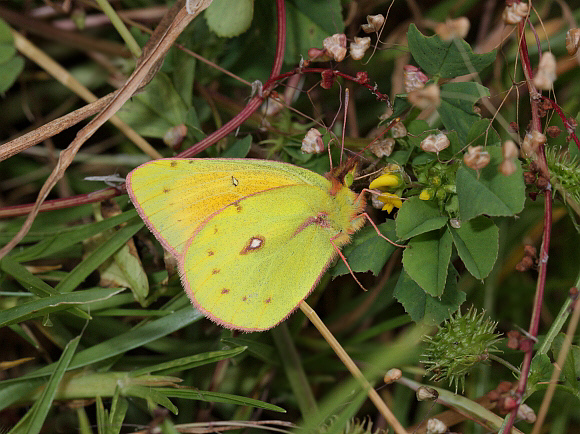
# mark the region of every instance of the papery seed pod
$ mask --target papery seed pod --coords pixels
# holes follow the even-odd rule
[[[566,47],[567,51],[571,56],[576,54],[580,45],[580,28],[569,29],[566,35]]]
[[[370,47],[371,39],[370,37],[364,37],[362,38],[358,37],[354,37],[354,42],[351,42],[350,47],[350,53],[351,57],[355,60],[359,60],[363,58],[365,53],[368,49]]]
[[[392,138],[383,138],[385,139],[380,139],[371,144],[368,149],[376,156],[379,158],[386,157],[390,156],[394,148],[395,144],[395,140]]]
[[[422,150],[429,152],[438,153],[443,150],[447,148],[450,144],[449,140],[445,134],[441,132],[437,134],[431,134],[421,141],[420,145]]]
[[[418,68],[412,65],[406,65],[403,67],[404,79],[404,84],[405,92],[409,93],[415,90],[423,88],[428,80],[428,77]]]
[[[346,47],[347,39],[345,34],[341,33],[342,34],[335,34],[331,36],[324,39],[323,44],[325,49],[332,57],[335,61],[340,62],[343,60],[346,55],[347,51]]]
[[[185,138],[187,134],[187,127],[184,123],[173,127],[168,130],[163,137],[163,141],[165,144],[173,149],[178,148],[179,146]]]
[[[308,57],[309,61],[324,62],[328,61],[332,58],[331,57],[327,52],[326,50],[318,48],[313,47],[308,49]]]
[[[391,133],[393,138],[401,138],[406,136],[407,134],[407,130],[405,126],[402,122],[397,122],[392,126],[391,131]]]
[[[553,84],[557,77],[556,74],[556,59],[554,55],[550,52],[544,52],[539,63],[538,69],[536,74],[533,79],[534,84],[538,89],[545,90],[549,90],[553,88]]]
[[[468,17],[460,17],[455,19],[448,19],[443,23],[438,23],[435,27],[434,32],[444,41],[450,41],[456,38],[460,38],[462,39],[466,37],[470,27],[470,23]]]
[[[498,167],[498,172],[505,176],[508,176],[516,172],[517,168],[517,167],[513,160],[509,159],[505,159],[507,160],[502,161]]]
[[[519,149],[515,143],[511,140],[507,140],[503,143],[502,148],[502,154],[504,159],[510,159],[517,158],[519,155]]]
[[[528,3],[521,2],[517,3],[515,2],[505,7],[502,16],[502,18],[505,24],[514,25],[518,24],[521,20],[527,16],[529,9]]]
[[[384,377],[384,380],[385,384],[390,384],[396,381],[402,377],[402,372],[400,369],[394,368],[389,370],[388,370]]]
[[[485,167],[489,164],[491,158],[488,152],[483,150],[483,146],[468,146],[468,150],[463,159],[465,164],[469,167],[475,170],[479,170]]]
[[[426,109],[430,107],[438,107],[440,103],[440,90],[438,85],[434,84],[431,84],[421,89],[417,89],[412,91],[408,93],[407,97],[410,103],[421,109]]]
[[[518,408],[517,415],[516,417],[519,419],[522,419],[529,423],[535,423],[536,419],[536,415],[533,409],[523,402]]]
[[[437,399],[439,395],[439,393],[433,388],[425,386],[421,386],[417,389],[416,393],[416,397],[418,401],[433,401]]]
[[[361,26],[363,31],[366,33],[375,33],[379,31],[384,23],[385,18],[381,13],[376,15],[367,15],[366,20],[367,18],[367,24],[364,24]]]
[[[432,418],[427,421],[426,432],[426,434],[444,434],[448,432],[448,427],[441,420],[434,418]]]
[[[325,149],[325,145],[323,141],[321,133],[315,128],[311,128],[306,135],[302,141],[301,150],[304,153],[311,154],[315,154],[322,153]]]
[[[461,228],[461,220],[458,218],[451,218],[450,220],[450,224],[454,229],[458,229]]]

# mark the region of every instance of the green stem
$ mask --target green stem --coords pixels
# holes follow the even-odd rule
[[[136,58],[140,57],[142,52],[141,48],[129,31],[119,16],[107,0],[95,0],[104,13],[109,19],[131,52]]]

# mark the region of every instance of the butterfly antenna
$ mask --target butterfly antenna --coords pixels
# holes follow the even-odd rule
[[[341,251],[339,247],[335,244],[333,240],[336,236],[340,235],[340,233],[334,237],[330,239],[330,241],[332,245],[346,266],[355,281],[363,291],[367,291],[367,290],[356,277],[347,260],[343,253]]]

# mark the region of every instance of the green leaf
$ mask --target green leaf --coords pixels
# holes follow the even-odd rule
[[[178,411],[177,407],[170,401],[166,395],[162,393],[159,389],[146,386],[130,386],[125,389],[124,393],[129,396],[133,396],[149,400],[158,405],[165,407],[173,413],[177,415]]]
[[[400,210],[397,215],[396,222],[396,231],[397,235],[400,240],[405,240],[424,233],[441,228],[446,224],[448,218],[441,215],[437,206],[433,201],[424,201],[415,196],[404,202]]]
[[[249,152],[252,142],[252,135],[248,135],[242,139],[238,140],[231,145],[226,151],[222,153],[221,158],[242,158],[246,157]]]
[[[53,372],[45,386],[40,398],[36,401],[25,416],[10,432],[14,434],[21,432],[31,434],[40,433],[46,418],[49,412],[60,383],[74,355],[80,340],[80,335],[69,342],[65,348],[58,362],[55,363],[55,368]]]
[[[371,271],[376,277],[388,259],[395,250],[394,246],[378,236],[376,231],[372,226],[368,226],[357,232],[352,243],[347,245],[343,250],[343,253],[347,259],[349,265],[354,272],[364,272]],[[378,225],[379,231],[386,237],[394,241],[396,239],[395,232],[395,222],[391,220]],[[335,267],[330,270],[330,274],[334,277],[350,273],[343,261],[339,260]]]
[[[460,229],[449,228],[459,255],[469,272],[477,279],[483,279],[490,273],[497,258],[499,249],[499,229],[490,218],[480,216],[462,223]]]
[[[6,92],[14,83],[24,68],[24,59],[20,56],[16,56],[5,62],[0,64],[0,93]]]
[[[157,388],[158,391],[169,397],[188,399],[210,402],[219,402],[238,405],[249,406],[283,413],[287,412],[284,409],[278,406],[254,399],[223,393],[204,391],[196,389],[189,389],[185,388],[181,389],[167,388]]]
[[[566,384],[575,391],[576,395],[580,395],[580,347],[572,344],[569,349],[566,358],[562,367],[562,374],[561,379],[564,379]],[[555,361],[558,357],[566,336],[564,333],[560,333],[554,340],[551,349]]]
[[[452,247],[452,239],[447,227],[437,230],[422,234],[412,238],[408,245],[404,250],[403,255],[403,264],[405,272],[428,294],[433,296],[440,297],[443,293],[446,282]]]
[[[146,87],[144,91],[135,95],[128,101],[127,101],[116,114],[133,128],[140,134],[146,137],[163,138],[167,131],[174,127],[185,123],[188,108],[180,96],[167,74],[160,72],[155,77]]]
[[[437,36],[425,37],[417,28],[415,24],[411,24],[407,33],[408,44],[412,55],[415,60],[427,75],[436,75],[443,78],[452,78],[474,72],[480,72],[494,61],[496,57],[496,52],[492,51],[484,54],[474,54],[469,44],[461,39],[456,39],[449,42],[444,42]]]
[[[64,293],[73,291],[94,271],[106,260],[116,252],[134,235],[143,227],[143,222],[136,218],[136,219],[117,231],[114,235],[102,244],[90,254],[69,273],[59,283],[55,288],[58,292]]]
[[[214,0],[205,11],[205,17],[209,28],[221,37],[236,37],[249,29],[252,21],[254,10],[254,0]]]
[[[145,374],[149,374],[154,372],[158,375],[167,375],[171,373],[182,371],[207,364],[234,357],[245,351],[247,347],[240,346],[229,350],[214,351],[198,354],[177,359],[167,362],[142,368],[137,370],[131,371],[130,375],[134,377]]]
[[[108,428],[108,434],[119,434],[123,426],[123,421],[127,412],[129,406],[128,401],[125,397],[121,396],[120,393],[121,388],[117,387],[112,401],[111,406],[109,417]]]
[[[490,163],[478,173],[474,170],[463,165],[458,169],[456,179],[460,218],[464,222],[483,214],[490,216],[512,216],[522,211],[525,200],[525,187],[520,162],[516,160],[517,170],[512,175],[506,176],[498,172],[498,167],[502,160],[501,147],[486,147],[491,157]]]
[[[340,33],[344,30],[344,26],[341,12],[342,8],[341,4],[339,0],[295,0],[292,2],[286,2],[286,46],[284,58],[285,62],[291,64],[295,64],[300,57],[307,58],[308,50],[313,47],[317,47],[322,48],[322,41],[333,34]]]
[[[26,302],[14,307],[0,311],[0,327],[24,321],[73,307],[75,305],[80,304],[85,305],[97,301],[101,301],[109,298],[123,291],[122,289],[89,289],[68,294],[59,294],[38,299]]]
[[[474,112],[473,108],[475,103],[483,97],[489,96],[490,94],[487,88],[475,82],[454,82],[452,83],[447,83],[441,86],[441,104],[436,108],[444,125],[448,131],[456,131],[461,141],[465,143],[469,131],[473,124],[482,118]]]
[[[403,306],[405,310],[415,322],[426,320],[428,324],[435,325],[440,323],[451,315],[450,313],[455,312],[466,299],[466,293],[457,289],[457,281],[459,276],[454,267],[450,263],[444,292],[441,297],[434,297],[428,294],[404,271],[402,271],[395,287],[393,295]]]

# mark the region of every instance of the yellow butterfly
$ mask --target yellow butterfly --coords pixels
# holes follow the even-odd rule
[[[224,327],[246,331],[258,331],[272,328],[290,315],[314,288],[343,245],[350,243],[350,236],[364,225],[365,198],[352,192],[341,180],[345,177],[339,174],[323,176],[294,165],[264,160],[240,159],[188,159],[170,158],[148,162],[133,170],[127,177],[127,191],[140,216],[161,244],[177,258],[182,283],[192,303],[208,317]]]

